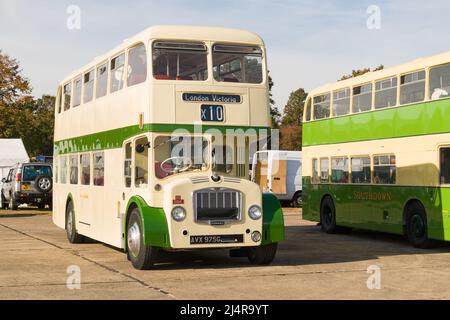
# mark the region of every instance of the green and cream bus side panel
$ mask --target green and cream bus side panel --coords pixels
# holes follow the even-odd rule
[[[304,202],[303,213],[305,219],[313,221],[320,221],[320,205],[324,196],[331,195],[336,207],[336,217],[338,225],[400,234],[404,234],[404,225],[405,219],[404,210],[409,201],[419,200],[425,208],[427,215],[429,237],[435,239],[450,240],[450,188],[439,185],[439,148],[443,145],[450,145],[450,134],[439,134],[400,138],[312,146],[304,147],[303,152],[303,198]],[[373,155],[395,155],[396,163],[396,184],[366,184],[312,183],[313,171],[312,159],[318,159],[319,165],[319,179],[320,177],[320,158],[353,157],[369,156],[371,160],[371,171],[373,176]],[[328,174],[331,176],[331,164]]]

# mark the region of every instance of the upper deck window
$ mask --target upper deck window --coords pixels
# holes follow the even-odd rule
[[[125,54],[122,54],[111,60],[111,68],[110,66],[111,72],[111,93],[118,91],[122,89],[124,85],[125,72],[124,68],[125,64]]]
[[[104,63],[97,68],[97,80],[96,98],[104,97],[107,93],[108,72],[108,70],[107,63]]]
[[[201,81],[207,80],[208,76],[207,61],[207,47],[202,43],[168,42],[158,41],[153,44],[153,75],[155,79],[162,80],[170,80]]]
[[[130,49],[128,56],[128,78],[127,83],[129,87],[145,82],[147,78],[147,57],[145,45],[141,44]]]
[[[76,107],[80,105],[81,103],[81,95],[82,85],[82,81],[81,77],[79,77],[74,80],[74,92],[73,103],[73,107]]]
[[[89,102],[93,99],[94,81],[94,70],[92,70],[84,74],[84,95],[83,102],[85,103]]]
[[[314,120],[316,120],[330,117],[330,94],[326,94],[322,95],[316,96],[313,99],[313,104]]]
[[[401,80],[400,103],[405,104],[413,103],[423,101],[425,97],[425,71],[420,71],[407,74],[401,76]]]
[[[430,92],[431,100],[446,98],[450,97],[450,64],[432,68],[430,71]]]
[[[263,79],[262,52],[261,48],[254,46],[221,45],[215,45],[213,48],[213,67],[214,77],[216,81],[225,82],[232,82],[257,84],[262,83]]]
[[[311,98],[308,98],[307,100],[305,109],[306,117],[305,116],[306,121],[310,121],[311,119]]]
[[[356,113],[367,111],[371,110],[372,106],[372,84],[366,84],[364,85],[358,86],[353,88],[353,112]]]
[[[69,110],[71,105],[72,83],[69,83],[64,86],[64,111]]]
[[[350,109],[350,89],[348,88],[343,90],[337,91],[333,93],[333,115],[336,116],[340,116],[348,114]]]
[[[389,107],[395,106],[397,103],[397,77],[393,77],[388,79],[383,80],[375,82],[375,109],[379,109]]]

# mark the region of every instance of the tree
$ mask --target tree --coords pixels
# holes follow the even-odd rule
[[[273,98],[272,89],[274,85],[273,79],[272,79],[270,75],[269,76],[269,95],[270,111],[270,115],[273,129],[278,129],[279,127],[280,120],[281,116],[281,114],[278,109],[275,105],[275,102]]]
[[[302,127],[298,126],[291,126],[287,127],[284,127],[280,129],[280,150],[282,150],[301,151],[302,147]]]
[[[338,81],[340,81],[356,77],[372,71],[370,68],[364,68],[362,69],[354,70],[353,69],[351,74],[342,76]],[[385,66],[381,65],[372,70],[375,72],[376,71],[383,70]]]
[[[0,104],[8,104],[16,102],[21,99],[25,96],[31,94],[31,87],[28,80],[21,75],[21,70],[18,61],[12,58],[5,54],[0,50]]]
[[[283,115],[281,125],[282,123],[282,127],[297,126],[301,127],[304,109],[304,104],[308,94],[303,88],[300,88],[295,91],[291,92],[290,96],[286,105],[283,111]]]
[[[51,96],[44,96],[37,100],[30,96],[31,88],[29,81],[22,76],[19,63],[0,51],[0,138],[21,138],[28,153],[31,157],[39,155],[53,155],[53,150],[54,108],[55,98]]]

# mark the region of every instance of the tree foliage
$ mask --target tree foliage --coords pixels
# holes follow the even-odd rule
[[[0,138],[21,138],[29,155],[31,156],[42,155],[53,155],[53,139],[54,117],[53,113],[55,100],[54,96],[44,96],[39,99],[35,99],[29,95],[31,91],[31,87],[28,80],[22,77],[18,61],[1,52],[0,51]]]
[[[291,93],[287,103],[283,111],[282,123],[282,127],[297,126],[301,127],[303,118],[304,108],[304,104],[308,94],[303,88],[299,89]]]
[[[270,115],[273,129],[278,129],[280,124],[281,114],[278,109],[275,105],[275,102],[273,98],[272,89],[274,85],[274,83],[272,78],[269,74],[269,95],[270,111]]]
[[[25,96],[31,93],[31,87],[28,80],[21,75],[21,70],[18,61],[12,58],[5,54],[0,50],[0,104],[7,104],[14,103],[21,99]]]
[[[369,68],[365,68],[356,70],[352,70],[351,74],[345,75],[341,77],[338,81],[340,81],[352,78],[363,75],[364,74],[372,71],[376,72],[375,71],[383,70],[384,69],[384,65],[381,65],[372,70]]]

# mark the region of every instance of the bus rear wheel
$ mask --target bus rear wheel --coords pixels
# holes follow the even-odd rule
[[[277,250],[278,244],[276,243],[271,243],[273,244],[263,245],[256,247],[249,248],[247,252],[247,256],[251,264],[258,265],[268,265],[274,260]]]
[[[425,210],[421,204],[416,202],[408,206],[406,213],[406,231],[408,238],[410,242],[414,247],[426,249],[427,248],[432,248],[437,245],[437,241],[428,238],[427,219]]]
[[[85,238],[85,237],[77,233],[76,226],[76,222],[74,206],[72,201],[70,201],[67,206],[66,211],[66,220],[65,226],[67,237],[70,243],[73,244],[80,244],[84,242]]]
[[[320,213],[321,226],[323,231],[330,234],[333,234],[337,232],[336,219],[336,212],[333,200],[332,201],[331,197],[328,196],[322,201]]]
[[[301,192],[297,192],[294,196],[292,202],[293,206],[297,208],[301,208],[303,205],[302,193]]]
[[[127,226],[127,255],[133,266],[135,268],[139,270],[147,270],[151,269],[154,265],[156,261],[158,252],[157,248],[145,245],[144,243],[142,222],[140,210],[136,208],[132,210]]]

